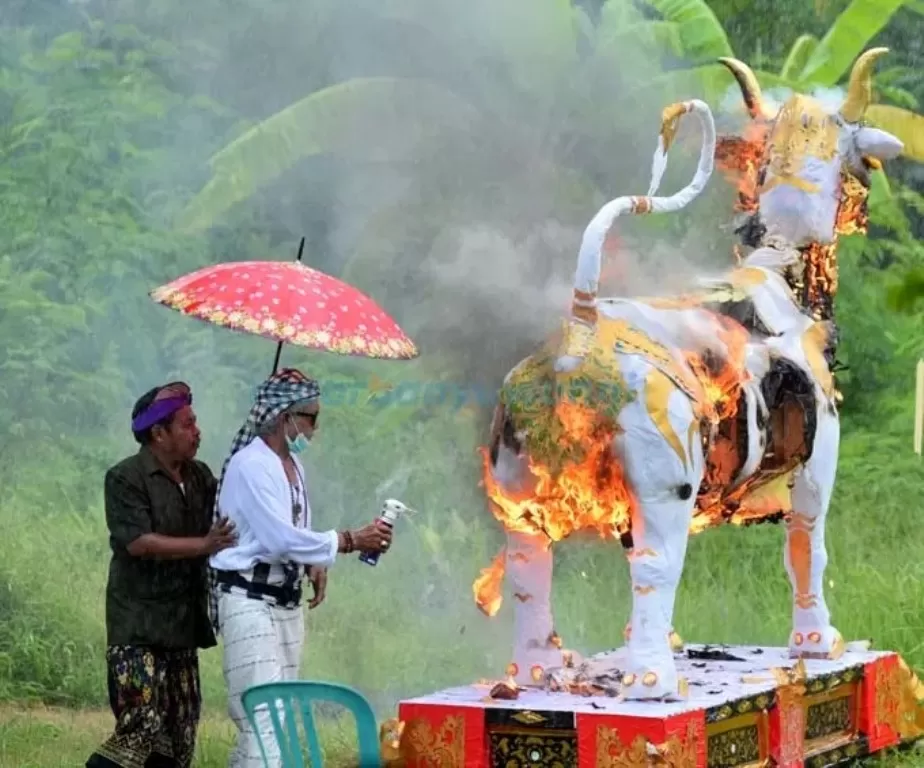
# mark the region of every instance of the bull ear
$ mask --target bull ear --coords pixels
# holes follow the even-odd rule
[[[893,159],[901,153],[904,147],[903,142],[893,135],[885,131],[872,127],[864,126],[857,131],[854,136],[858,150],[861,155],[871,156],[881,161],[885,161]]]

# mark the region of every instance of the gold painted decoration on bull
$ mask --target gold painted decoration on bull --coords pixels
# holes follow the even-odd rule
[[[624,382],[612,347],[604,346],[599,328],[595,333],[585,326],[565,327],[562,337],[557,336],[515,370],[501,389],[500,400],[518,433],[522,433],[526,449],[532,458],[556,475],[567,463],[580,463],[586,460],[595,443],[605,434],[612,436],[616,433],[619,413],[634,397]],[[555,361],[566,354],[582,357],[581,363],[571,372],[555,372]]]
[[[833,118],[826,113],[817,101],[797,94],[791,97],[781,109],[769,139],[769,169],[771,173],[760,192],[765,192],[780,183],[796,185],[811,193],[820,191],[818,187],[810,188],[798,176],[807,157],[814,157],[828,163],[834,156],[838,148],[839,127]]]
[[[621,467],[611,447],[619,429],[617,419],[622,409],[636,397],[623,380],[613,348],[602,343],[600,328],[566,325],[561,334],[554,337],[535,355],[524,361],[509,375],[500,393],[500,403],[528,457],[532,488],[507,492],[494,481],[488,451],[482,451],[482,479],[492,514],[509,531],[545,536],[551,541],[559,541],[578,531],[595,531],[603,538],[617,537],[629,531],[632,497],[625,483]],[[555,362],[565,355],[578,358],[576,368],[568,373],[555,371]],[[482,588],[494,583],[493,572],[485,573]],[[497,601],[490,597],[484,607],[494,606]]]
[[[643,297],[636,300],[655,309],[675,310],[702,309],[724,304],[744,301],[749,298],[748,289],[766,282],[767,276],[763,270],[752,267],[741,267],[731,271],[723,280],[710,280],[707,286],[695,291],[683,293],[677,296],[657,296]]]

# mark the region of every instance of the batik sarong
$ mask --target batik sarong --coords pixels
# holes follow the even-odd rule
[[[198,655],[196,650],[169,651],[131,646],[112,646],[106,651],[110,705],[116,722],[114,732],[94,753],[86,764],[87,768],[151,768],[158,765],[167,768],[189,768],[192,762],[201,707]]]

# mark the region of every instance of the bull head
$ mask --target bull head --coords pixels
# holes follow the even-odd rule
[[[759,161],[756,193],[761,221],[768,233],[782,238],[797,248],[813,243],[826,244],[833,242],[843,175],[846,171],[868,184],[868,167],[896,157],[903,149],[902,141],[887,132],[863,125],[863,120],[871,98],[871,70],[876,59],[887,52],[888,48],[873,48],[857,58],[851,73],[846,98],[836,110],[816,98],[794,92],[774,115],[764,99],[756,76],[746,64],[734,58],[723,58],[719,61],[730,70],[739,85],[747,111],[753,121],[766,125],[768,130]]]

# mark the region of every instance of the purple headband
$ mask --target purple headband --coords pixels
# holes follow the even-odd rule
[[[178,390],[170,385],[162,389],[150,406],[133,419],[131,427],[133,432],[141,432],[147,429],[188,405],[192,405],[192,395],[184,385],[180,390],[181,394],[173,394]]]

